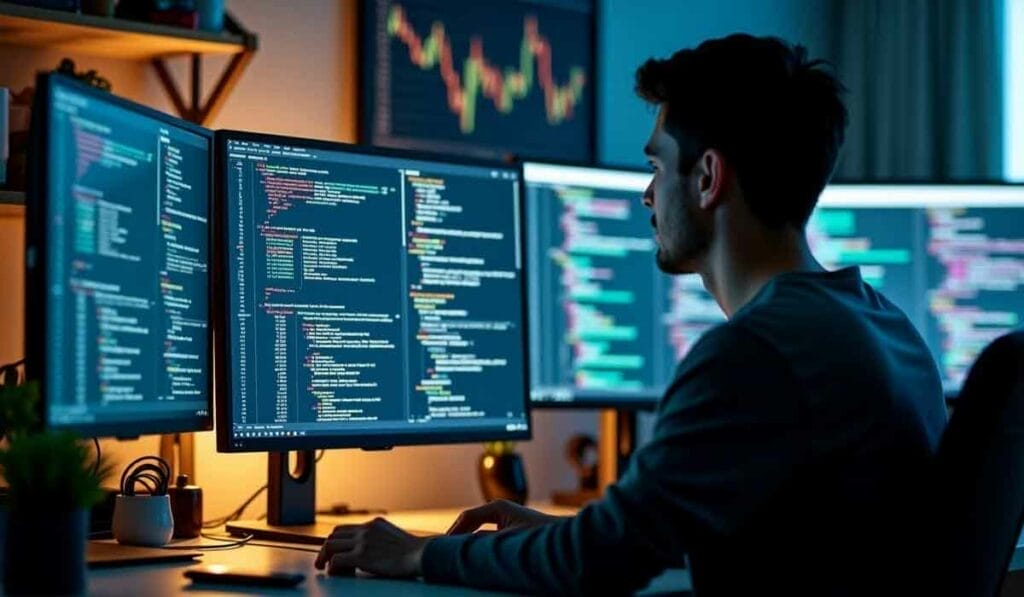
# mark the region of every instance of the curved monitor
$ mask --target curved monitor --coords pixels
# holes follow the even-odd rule
[[[218,449],[222,451],[279,451],[350,447],[377,448],[401,445],[529,438],[520,168],[295,138],[224,131],[217,133],[218,183],[225,246],[221,254],[224,321],[217,336],[224,365],[218,375]]]
[[[211,332],[209,324],[209,268],[212,132],[56,74],[38,80],[33,127],[33,170],[27,206],[27,282],[26,365],[29,378],[40,380],[46,426],[72,430],[84,436],[137,436],[141,434],[202,430],[211,428]]]

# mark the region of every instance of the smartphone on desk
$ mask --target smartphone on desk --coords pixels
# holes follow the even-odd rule
[[[219,565],[206,565],[192,568],[184,572],[184,576],[195,582],[222,584],[243,585],[280,588],[288,588],[296,586],[304,580],[305,576],[297,573],[275,572],[266,572],[261,570]]]

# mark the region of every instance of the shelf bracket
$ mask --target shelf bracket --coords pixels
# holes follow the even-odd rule
[[[186,102],[179,88],[171,74],[163,57],[152,59],[152,64],[164,89],[181,118],[200,125],[206,125],[215,118],[230,93],[253,57],[253,50],[248,49],[232,56],[214,87],[205,104],[202,103],[201,82],[201,57],[198,53],[190,55],[190,66],[191,92],[190,103]]]

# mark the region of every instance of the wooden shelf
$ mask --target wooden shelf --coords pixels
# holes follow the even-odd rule
[[[0,44],[49,48],[101,57],[141,60],[188,54],[238,54],[255,50],[256,39],[252,36],[210,33],[169,26],[31,7],[6,3],[0,0]]]
[[[25,216],[25,192],[8,191],[0,190],[0,218],[6,219],[11,218],[22,220]]]

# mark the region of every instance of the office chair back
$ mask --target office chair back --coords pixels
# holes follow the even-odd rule
[[[1024,520],[1024,330],[1001,336],[985,348],[971,368],[954,407],[949,423],[940,443],[936,461],[938,478],[935,503],[942,505],[932,523],[937,524],[935,548],[939,553],[927,572],[942,595],[998,596]]]

